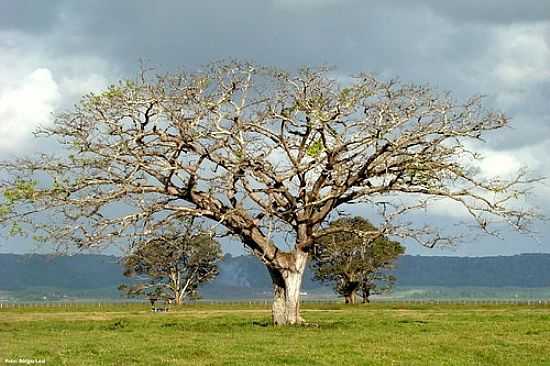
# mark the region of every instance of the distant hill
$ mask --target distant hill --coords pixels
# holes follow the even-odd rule
[[[550,254],[523,254],[512,256],[482,257],[458,257],[402,256],[398,261],[394,272],[398,280],[397,285],[401,287],[418,287],[437,286],[441,287],[534,288],[550,287]],[[119,258],[113,256],[95,255],[85,255],[65,256],[0,254],[0,292],[36,293],[40,289],[54,297],[71,295],[69,297],[118,297],[117,286],[128,279],[122,276]],[[202,288],[202,296],[209,298],[231,298],[270,297],[271,282],[265,267],[253,257],[226,255],[220,266],[220,274],[216,279]],[[313,281],[309,270],[304,277],[303,290],[312,294],[326,295],[331,293],[330,288]]]
[[[54,287],[72,289],[89,289],[115,286],[125,280],[117,257],[101,255],[76,255],[72,256],[54,255],[26,255],[0,254],[0,290],[17,290],[32,287]]]
[[[434,286],[457,287],[516,287],[525,288],[550,287],[550,254],[523,254],[511,256],[476,257],[404,256],[399,258],[395,272],[398,286]]]

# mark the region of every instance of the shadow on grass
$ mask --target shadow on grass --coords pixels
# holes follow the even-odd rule
[[[121,319],[112,323],[107,326],[107,329],[112,331],[121,330],[128,327],[129,323],[127,320]]]
[[[428,321],[420,320],[399,320],[398,323],[407,324],[426,324],[430,323]]]

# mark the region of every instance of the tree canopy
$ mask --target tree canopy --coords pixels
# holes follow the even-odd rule
[[[136,243],[129,254],[123,258],[124,275],[138,280],[129,285],[121,285],[120,288],[130,296],[144,296],[148,298],[162,299],[171,303],[182,304],[187,298],[195,298],[199,296],[198,288],[202,283],[212,280],[218,273],[217,263],[221,260],[222,256],[221,246],[210,234],[198,231],[192,219],[186,223],[161,230],[154,236],[147,240]]]
[[[394,263],[398,256],[404,253],[405,248],[395,241],[390,240],[382,235],[368,235],[377,231],[375,227],[366,219],[359,217],[345,217],[332,221],[327,228],[332,229],[342,228],[347,231],[336,232],[322,237],[316,245],[318,249],[314,251],[313,264],[315,278],[324,282],[332,283],[337,293],[345,297],[346,303],[356,303],[356,293],[360,292],[364,302],[368,302],[369,296],[373,293],[378,293],[391,287],[395,279],[389,270],[393,267]]]
[[[7,200],[2,211],[2,221],[28,228],[44,239],[89,247],[144,238],[182,217],[193,216],[210,220],[216,228],[236,236],[268,267],[275,286],[274,323],[283,324],[299,322],[299,286],[308,255],[321,234],[316,230],[333,213],[349,204],[359,204],[376,213],[377,232],[415,240],[428,247],[453,241],[430,223],[418,225],[404,215],[425,209],[435,200],[444,200],[461,205],[481,231],[495,234],[501,222],[523,232],[537,215],[519,202],[534,180],[521,171],[512,178],[485,177],[476,170],[476,161],[481,158],[471,147],[484,141],[485,134],[509,124],[504,114],[483,110],[478,97],[459,104],[447,94],[436,93],[426,86],[381,80],[362,73],[341,84],[328,69],[303,68],[296,73],[244,63],[221,61],[194,72],[178,72],[150,77],[147,72],[107,88],[103,93],[86,95],[74,109],[57,115],[53,126],[42,128],[37,134],[57,140],[64,149],[63,153],[11,160],[0,165],[7,177],[0,187]],[[274,242],[275,237],[284,237],[287,244]]]

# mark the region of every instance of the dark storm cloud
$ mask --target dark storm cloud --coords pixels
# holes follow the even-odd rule
[[[362,71],[370,71],[388,78],[398,76],[404,80],[429,83],[439,89],[450,90],[461,99],[474,94],[495,95],[498,81],[491,80],[490,74],[500,60],[496,57],[494,24],[530,22],[548,18],[550,2],[531,0],[522,2],[512,1],[475,1],[445,2],[432,0],[414,1],[396,0],[384,3],[369,1],[285,0],[269,1],[246,0],[226,2],[206,0],[199,2],[174,2],[118,1],[113,3],[104,1],[67,2],[64,6],[66,27],[77,33],[74,37],[59,37],[55,45],[61,54],[66,49],[99,54],[128,74],[135,72],[140,58],[149,64],[170,70],[180,66],[193,67],[224,58],[236,58],[289,68],[306,64],[313,65],[327,64],[337,66],[337,71],[346,74]],[[514,116],[521,115],[544,128],[544,121],[531,118],[540,114],[543,104],[539,99],[543,86],[530,86],[521,91],[525,96],[513,105],[495,104]],[[525,140],[515,134],[506,146],[520,146]],[[536,134],[530,138],[542,138],[546,135]]]
[[[165,2],[152,4],[144,1],[90,2],[71,2],[64,5],[65,23],[59,26],[70,29],[70,38],[61,31],[54,45],[62,53],[67,51],[92,52],[100,55],[130,73],[136,70],[139,58],[149,63],[170,69],[175,67],[200,65],[222,58],[235,58],[255,61],[259,63],[293,68],[305,64],[314,65],[327,64],[337,66],[339,72],[347,74],[360,71],[369,71],[388,76],[399,76],[405,79],[434,83],[443,88],[457,87],[452,78],[464,72],[465,60],[486,51],[485,44],[491,41],[491,35],[474,27],[451,26],[448,20],[438,16],[422,7],[380,5],[375,2],[361,1],[295,1],[283,0],[267,2],[248,0],[225,2],[208,0],[200,2]],[[438,73],[451,77],[439,79]]]
[[[394,3],[399,3],[406,6],[419,6],[420,3],[430,8],[436,12],[451,19],[462,22],[492,23],[497,24],[535,22],[550,19],[550,2],[543,0],[470,0],[452,1],[430,0],[409,1],[407,0],[398,0]]]
[[[14,1],[6,0],[0,2],[0,30],[14,30],[34,33],[46,31],[54,26],[59,20],[61,13],[60,9],[63,1],[55,0],[40,1],[30,0],[16,0]]]
[[[198,64],[225,57],[234,57],[257,60],[262,63],[293,66],[309,63],[317,64],[328,63],[347,69],[356,69],[368,61],[375,63],[385,59],[399,60],[407,57],[407,47],[403,49],[402,45],[415,45],[419,31],[431,31],[425,25],[425,19],[407,9],[407,15],[397,8],[386,7],[357,1],[341,2],[336,7],[333,2],[319,1],[276,1],[266,2],[249,0],[225,2],[207,0],[200,2],[164,2],[154,3],[142,1],[84,1],[57,3],[48,8],[34,7],[21,12],[19,5],[5,10],[11,21],[4,23],[4,28],[36,32],[55,23],[59,34],[53,47],[71,50],[79,47],[88,52],[101,52],[104,56],[132,67],[140,57],[168,66]],[[52,11],[58,7],[58,14]]]
[[[455,2],[430,0],[414,1],[396,0],[382,3],[374,1],[284,0],[262,1],[253,0],[225,1],[205,0],[200,2],[182,1],[151,2],[140,0],[136,1],[96,1],[32,2],[41,5],[32,7],[29,2],[5,2],[24,5],[5,6],[10,19],[6,24],[21,30],[37,31],[56,23],[58,32],[54,46],[61,53],[65,51],[97,53],[129,71],[135,71],[139,59],[168,68],[185,65],[198,65],[222,58],[250,59],[260,63],[289,67],[307,64],[335,64],[343,73],[367,70],[422,81],[438,80],[442,87],[447,88],[456,82],[444,82],[465,71],[465,62],[469,57],[488,51],[485,45],[491,41],[491,34],[477,25],[465,26],[463,20],[477,20],[481,22],[505,22],[537,20],[549,15],[550,2],[537,0],[517,1],[488,0],[478,3],[472,0]],[[450,77],[446,78],[432,77],[442,73]]]

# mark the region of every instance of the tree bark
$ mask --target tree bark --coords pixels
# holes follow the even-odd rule
[[[171,290],[174,296],[172,300],[176,305],[180,305],[181,303],[181,297],[182,297],[180,285],[180,276],[177,270],[178,269],[172,269],[168,275],[170,281],[168,285],[167,286],[169,290]]]
[[[357,291],[359,288],[360,283],[354,279],[350,274],[345,274],[345,279],[343,284],[337,288],[337,292],[338,292],[344,296],[345,302],[347,304],[357,304]]]
[[[277,259],[275,265],[268,265],[268,269],[272,279],[273,283],[274,296],[272,309],[273,323],[276,326],[299,324],[305,322],[300,315],[300,292],[303,276],[307,262],[308,253],[298,250],[289,253],[281,253]]]
[[[370,302],[369,298],[371,289],[370,286],[367,286],[363,288],[363,304],[370,303]]]
[[[182,297],[180,292],[176,290],[175,297],[174,301],[175,305],[181,305],[182,303]]]
[[[348,304],[356,304],[357,302],[356,290],[351,291],[353,292],[348,293],[344,296],[345,298],[345,303]]]

